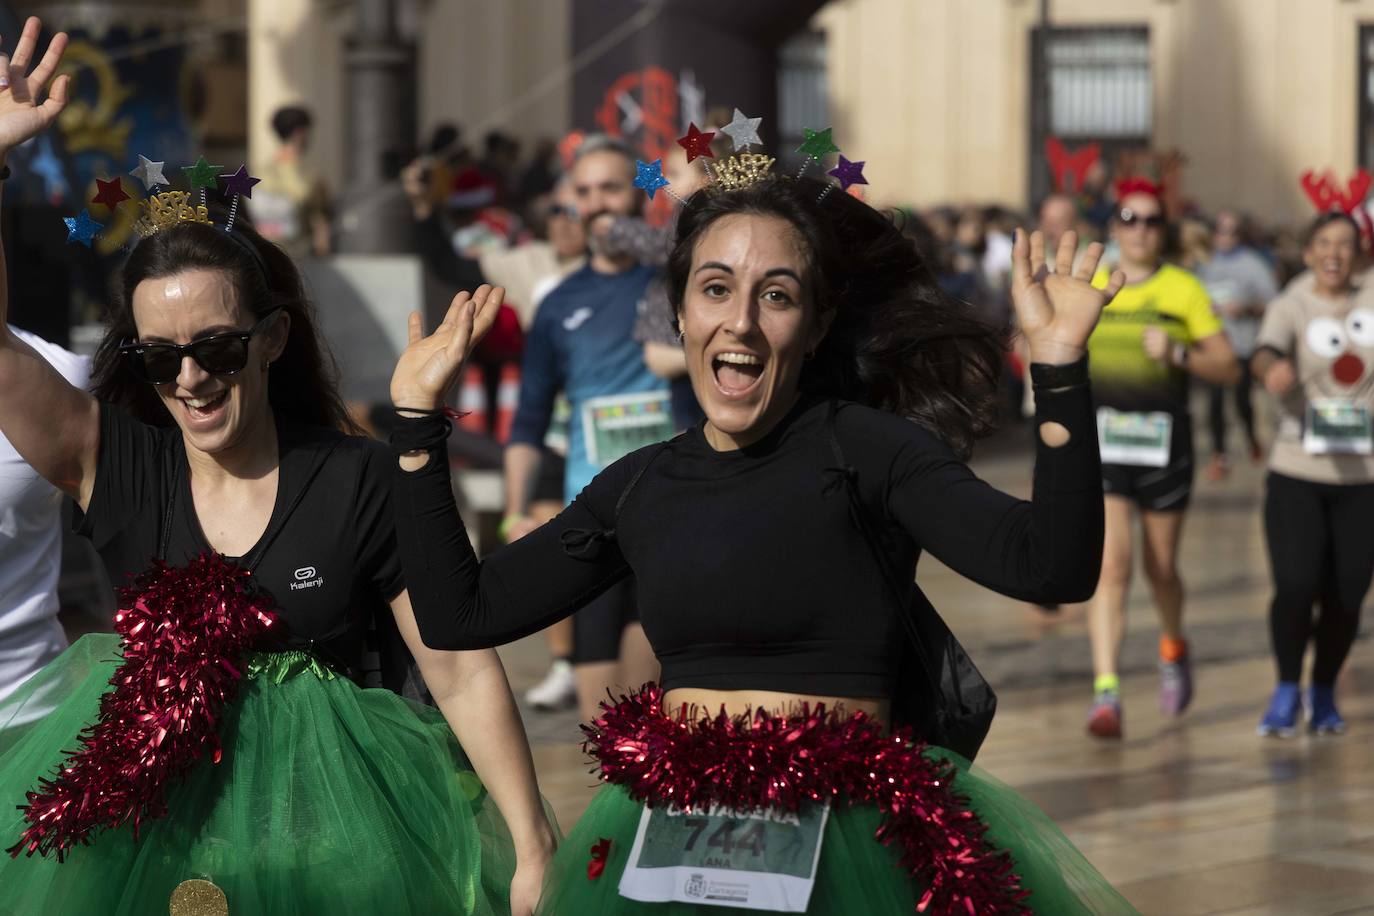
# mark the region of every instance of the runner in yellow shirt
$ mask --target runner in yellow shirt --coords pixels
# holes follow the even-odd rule
[[[1192,672],[1182,625],[1183,586],[1177,568],[1178,547],[1194,471],[1192,435],[1187,399],[1191,375],[1216,384],[1235,384],[1240,368],[1203,285],[1192,274],[1162,261],[1169,226],[1156,189],[1134,181],[1113,217],[1111,231],[1120,250],[1119,265],[1128,283],[1110,304],[1089,341],[1090,371],[1097,408],[1105,497],[1105,537],[1102,570],[1088,618],[1093,655],[1095,697],[1087,723],[1091,735],[1118,739],[1123,732],[1118,667],[1124,631],[1124,607],[1132,572],[1132,507],[1138,508],[1141,520],[1144,569],[1160,615],[1160,707],[1167,715],[1180,715],[1192,701]],[[1101,271],[1094,282],[1105,287],[1109,271]]]

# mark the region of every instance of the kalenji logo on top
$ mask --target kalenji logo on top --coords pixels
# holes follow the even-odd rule
[[[317,569],[311,565],[297,569],[294,574],[295,581],[289,583],[289,588],[294,591],[311,588],[323,585],[323,577],[318,575]]]

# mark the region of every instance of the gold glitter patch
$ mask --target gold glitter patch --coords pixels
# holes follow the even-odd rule
[[[774,158],[763,154],[746,152],[723,160],[714,167],[714,175],[715,185],[718,189],[728,191],[746,188],[764,178],[775,162]]]
[[[188,879],[177,886],[171,896],[169,903],[169,916],[228,916],[229,908],[226,894],[211,881],[203,879]]]

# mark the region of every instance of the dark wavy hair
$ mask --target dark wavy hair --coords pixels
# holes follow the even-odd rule
[[[1318,214],[1306,228],[1302,237],[1302,248],[1305,250],[1311,246],[1317,234],[1326,227],[1334,223],[1344,223],[1350,226],[1355,235],[1357,248],[1360,242],[1361,230],[1359,225],[1352,215],[1340,210],[1332,210]]]
[[[776,176],[725,194],[707,187],[691,197],[678,218],[675,242],[666,266],[669,299],[676,313],[681,310],[696,241],[719,219],[739,213],[777,217],[790,222],[803,241],[809,281],[817,308],[835,313],[828,333],[801,373],[802,390],[857,402],[911,419],[937,434],[961,456],[967,456],[976,439],[992,431],[997,421],[998,381],[1005,350],[1005,332],[977,319],[970,305],[943,293],[925,259],[893,219],[846,193],[824,191],[830,186],[817,180]]]
[[[166,427],[174,422],[152,386],[138,379],[123,366],[118,346],[137,337],[132,305],[135,288],[144,280],[162,278],[187,270],[202,269],[219,271],[233,287],[235,300],[257,319],[280,307],[291,317],[288,339],[280,357],[272,365],[267,397],[278,419],[305,426],[330,427],[353,433],[359,432],[344,405],[338,390],[338,369],[330,351],[317,332],[316,312],[306,297],[301,277],[290,257],[280,248],[264,239],[243,221],[238,221],[231,236],[222,227],[183,222],[139,242],[113,279],[105,333],[93,357],[91,390],[97,398],[125,408],[143,422]],[[261,256],[261,266],[246,246],[250,246]]]

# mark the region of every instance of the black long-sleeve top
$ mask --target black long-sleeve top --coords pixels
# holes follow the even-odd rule
[[[882,697],[892,694],[904,638],[900,605],[853,517],[845,491],[834,482],[828,401],[805,396],[761,442],[733,452],[714,451],[698,426],[666,445],[639,450],[603,470],[558,517],[536,532],[478,562],[456,512],[446,464],[436,452],[419,472],[396,471],[397,536],[412,604],[426,644],[447,649],[487,647],[522,637],[565,617],[624,576],[634,573],[642,625],[662,665],[663,688],[762,689],[831,696]],[[982,585],[1016,598],[1046,603],[1086,600],[1096,587],[1102,551],[1103,511],[1100,465],[1088,385],[1037,393],[1037,423],[1055,420],[1071,431],[1070,443],[1057,449],[1038,444],[1032,501],[1017,500],[979,480],[937,436],[910,421],[853,403],[841,403],[832,426],[891,568],[912,576],[922,550]],[[643,470],[617,516],[616,506],[627,484]]]

